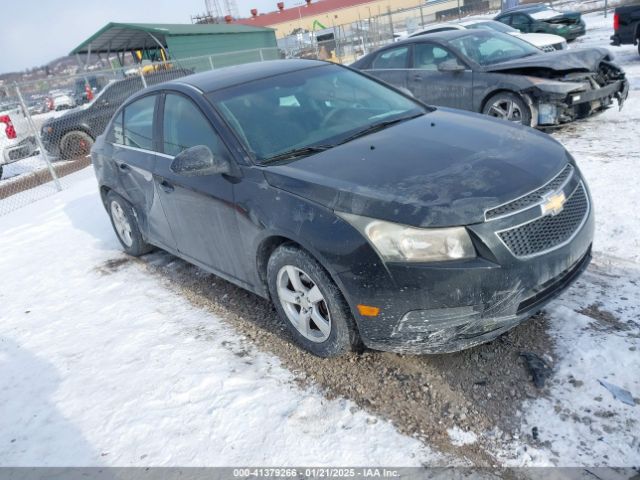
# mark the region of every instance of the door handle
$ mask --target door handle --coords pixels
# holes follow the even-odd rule
[[[165,191],[166,193],[170,193],[174,191],[174,186],[167,181],[166,180],[162,180],[164,181],[160,182],[160,186],[164,192]]]
[[[118,165],[119,169],[123,172],[128,172],[132,169],[127,165],[128,164],[122,163]]]
[[[412,73],[411,79],[414,80],[419,81],[423,80],[423,79],[422,75],[418,73],[414,73],[413,75]]]

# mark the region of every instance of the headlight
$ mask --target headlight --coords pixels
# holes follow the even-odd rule
[[[345,220],[361,232],[373,246],[385,261],[418,262],[449,261],[476,257],[476,253],[468,233],[464,227],[442,228],[417,228],[337,211],[336,214]]]

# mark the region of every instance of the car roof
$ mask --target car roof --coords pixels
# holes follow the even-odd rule
[[[179,78],[163,84],[161,84],[165,87],[172,84],[187,84],[203,92],[207,93],[226,88],[235,85],[273,76],[330,64],[329,62],[318,61],[314,60],[292,59],[286,60],[276,60],[243,64],[195,74]]]
[[[501,23],[489,17],[480,17],[482,18],[476,17],[478,18],[474,18],[463,20],[457,23],[460,25],[465,26],[476,24],[479,23],[491,23],[489,22]]]
[[[507,9],[500,13],[508,13],[522,11],[537,10],[545,8],[549,8],[548,6],[543,3],[533,3],[529,4],[526,4],[520,5]]]
[[[493,33],[485,30],[473,29],[458,29],[454,30],[449,30],[440,32],[428,33],[423,35],[407,38],[388,46],[391,47],[401,45],[407,43],[413,43],[423,41],[434,40],[434,39],[446,42],[458,38],[473,35],[493,35]]]
[[[436,23],[428,25],[416,31],[411,33],[410,35],[414,35],[418,34],[422,32],[427,32],[438,29],[443,28],[450,28],[461,29],[461,22],[444,22],[442,23]]]

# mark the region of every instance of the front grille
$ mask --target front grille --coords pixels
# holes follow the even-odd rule
[[[551,47],[556,50],[563,50],[564,48],[564,42],[563,42],[552,45],[554,46]]]
[[[545,196],[560,189],[571,177],[574,171],[572,165],[567,165],[560,173],[549,182],[540,188],[530,193],[510,202],[486,211],[485,216],[486,220],[490,220],[511,214],[525,209],[543,201]]]
[[[538,254],[555,248],[570,240],[582,224],[589,210],[589,203],[584,185],[581,183],[568,199],[561,213],[555,216],[545,216],[529,223],[497,233],[500,238],[511,252],[517,257],[525,257]]]

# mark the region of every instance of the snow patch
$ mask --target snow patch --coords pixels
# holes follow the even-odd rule
[[[455,446],[461,446],[468,445],[476,443],[477,439],[477,435],[471,431],[465,431],[456,426],[452,428],[447,430],[451,443]]]

